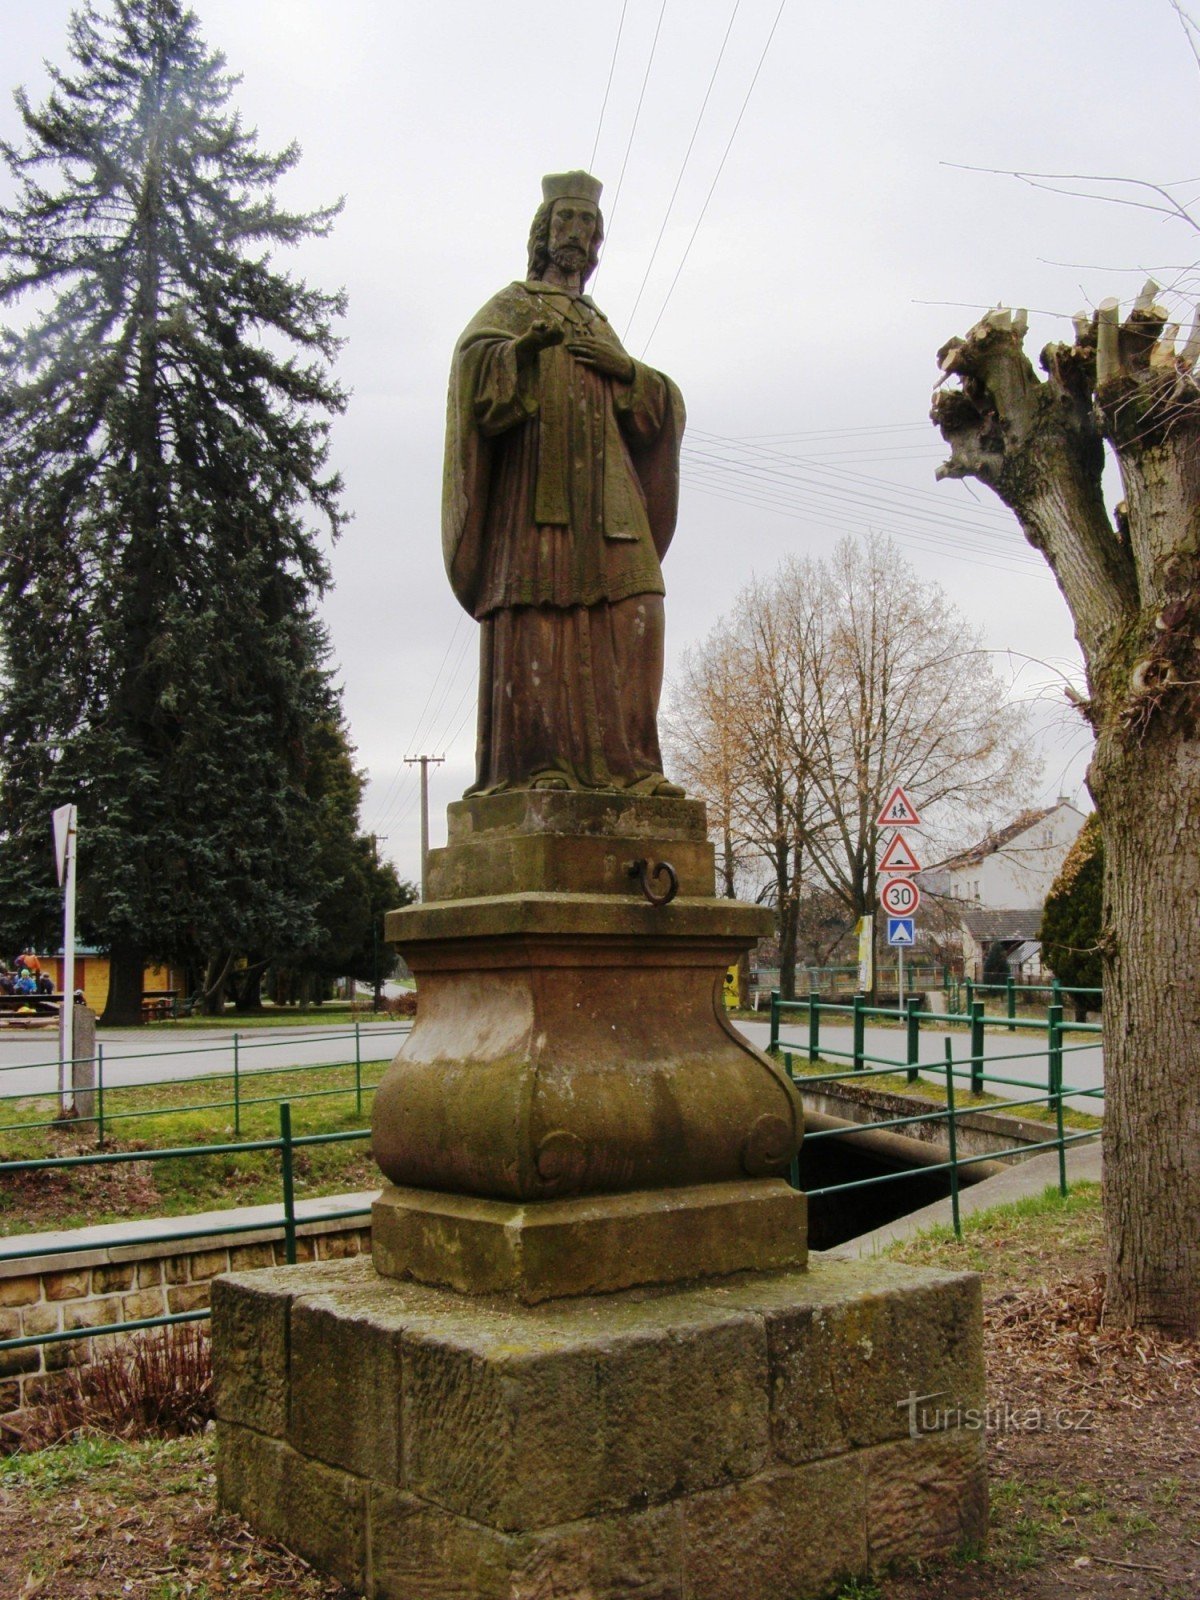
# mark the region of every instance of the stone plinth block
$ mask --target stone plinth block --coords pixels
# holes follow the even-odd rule
[[[528,1304],[563,1296],[603,1293],[641,1285],[725,1275],[740,1271],[803,1266],[807,1258],[806,1198],[781,1179],[767,1179],[675,1189],[519,1203],[387,1186],[373,1207],[372,1252],[378,1272],[473,1293],[510,1293]]]
[[[713,897],[714,889],[714,850],[707,837],[704,804],[693,801],[547,791],[518,791],[457,802],[448,808],[448,846],[429,851],[426,872],[426,900],[436,901],[533,891],[630,895],[630,863],[639,859],[671,861],[683,896]]]
[[[977,1277],[867,1262],[816,1262],[808,1270],[741,1275],[713,1285],[641,1290],[523,1307],[510,1298],[471,1298],[378,1276],[366,1261],[265,1270],[217,1280],[212,1301],[218,1420],[218,1491],[222,1504],[375,1600],[631,1600],[803,1600],[898,1559],[943,1555],[985,1533],[983,1434],[959,1425],[922,1435],[915,1397],[937,1392],[939,1423],[982,1411],[983,1381],[980,1297]]]

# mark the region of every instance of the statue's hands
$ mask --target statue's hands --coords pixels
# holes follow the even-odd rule
[[[623,383],[632,383],[635,373],[634,362],[621,348],[588,339],[575,339],[567,342],[567,349],[577,359],[602,375]]]
[[[565,335],[561,324],[547,320],[538,320],[533,323],[530,328],[515,341],[516,360],[519,366],[527,366],[533,362],[541,350],[562,343]]]

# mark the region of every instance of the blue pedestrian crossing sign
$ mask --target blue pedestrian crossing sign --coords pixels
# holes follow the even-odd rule
[[[911,917],[888,917],[887,922],[887,941],[890,946],[909,947],[913,946],[915,942],[915,919]]]

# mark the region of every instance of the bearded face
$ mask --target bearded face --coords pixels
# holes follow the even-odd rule
[[[548,248],[550,259],[560,271],[570,274],[581,274],[588,265],[592,243],[597,224],[597,212],[595,207],[584,201],[565,199],[555,202],[550,218]]]

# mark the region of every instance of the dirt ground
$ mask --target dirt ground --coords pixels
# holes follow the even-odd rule
[[[1200,1346],[1104,1327],[1099,1199],[1089,1184],[1050,1215],[984,1218],[963,1244],[918,1242],[894,1252],[904,1258],[970,1266],[984,1272],[985,1348],[988,1376],[987,1438],[992,1526],[986,1551],[921,1572],[894,1575],[859,1593],[867,1600],[1023,1600],[1196,1600],[1200,1593]]]
[[[899,1252],[907,1259],[977,1267],[984,1271],[989,1398],[987,1434],[992,1490],[992,1534],[986,1551],[961,1554],[940,1566],[846,1585],[839,1600],[1191,1600],[1200,1595],[1200,1347],[1104,1328],[1097,1199],[1085,1191],[1050,1213],[987,1219],[972,1228],[965,1243],[920,1240]],[[131,1445],[92,1436],[59,1448],[0,1461],[0,1595],[51,1600],[209,1600],[241,1594],[264,1600],[337,1600],[348,1595],[278,1547],[256,1540],[239,1521],[216,1511],[209,1437]]]

